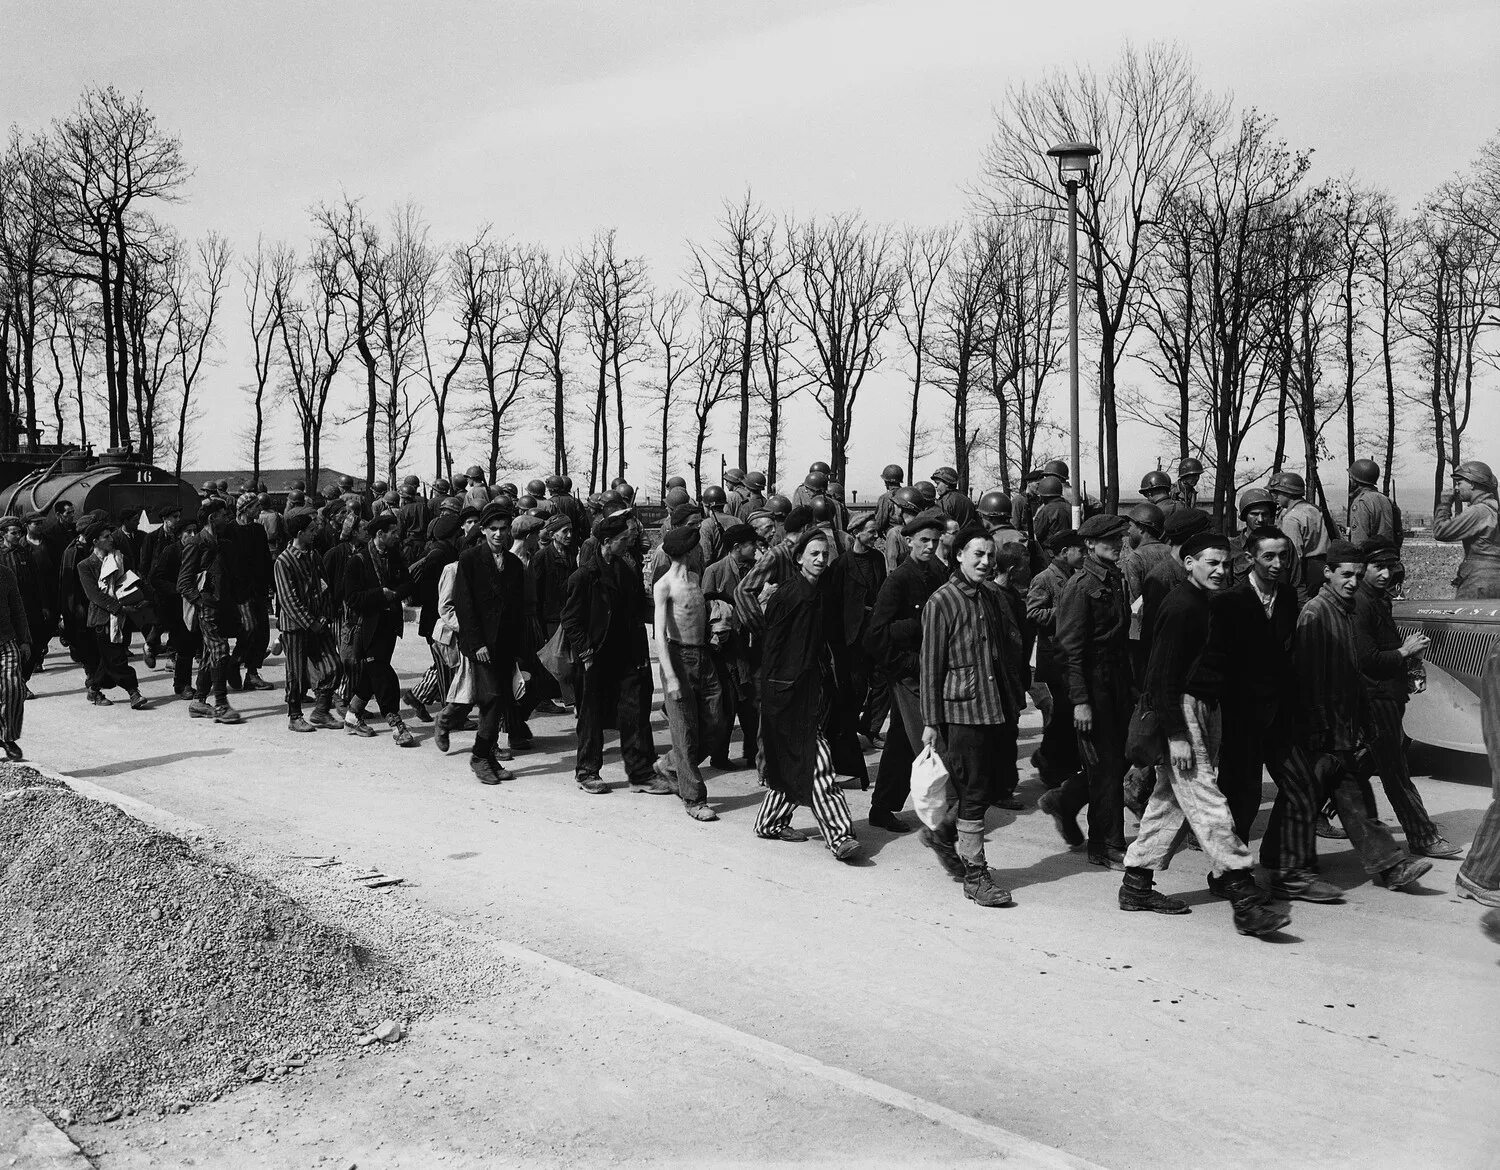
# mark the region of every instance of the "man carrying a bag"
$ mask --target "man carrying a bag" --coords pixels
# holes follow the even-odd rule
[[[1005,731],[1016,723],[1026,697],[1020,668],[1023,652],[1021,635],[997,586],[991,582],[996,550],[984,525],[972,523],[958,531],[952,546],[959,571],[933,593],[922,610],[920,691],[923,746],[939,748],[958,797],[948,817],[955,822],[957,853],[962,863],[964,895],[984,907],[1001,907],[1013,904],[1011,893],[993,884],[984,849],[985,818],[1006,741]]]

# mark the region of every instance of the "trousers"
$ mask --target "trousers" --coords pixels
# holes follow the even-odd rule
[[[396,631],[391,629],[377,629],[364,652],[364,658],[353,670],[352,699],[367,701],[374,697],[383,716],[400,716],[399,681],[392,664],[397,637]]]
[[[1370,721],[1374,735],[1370,762],[1373,772],[1378,772],[1383,789],[1402,828],[1409,848],[1420,849],[1434,843],[1438,833],[1412,780],[1405,745],[1403,719],[1405,704],[1383,696],[1371,696],[1369,704]]]
[[[887,675],[888,689],[892,703],[890,727],[882,750],[871,800],[871,811],[896,812],[903,807],[910,794],[911,767],[920,751],[923,723],[920,712],[920,699],[915,682]]]
[[[1063,684],[1048,682],[1045,687],[1050,699],[1051,716],[1046,720],[1041,743],[1036,754],[1036,763],[1045,783],[1052,787],[1058,787],[1078,771],[1080,766],[1076,732],[1073,719],[1073,705]]]
[[[1235,831],[1229,804],[1218,784],[1218,765],[1222,740],[1220,711],[1189,695],[1182,696],[1182,707],[1193,755],[1191,766],[1182,770],[1169,763],[1156,767],[1156,781],[1140,822],[1139,832],[1126,854],[1125,866],[1159,870],[1169,862],[1185,823],[1196,836],[1216,875],[1232,870],[1251,870],[1254,862],[1244,841]]]
[[[267,596],[255,596],[239,605],[241,629],[235,643],[235,659],[247,673],[258,674],[266,659],[270,641],[269,626],[269,602]]]
[[[107,627],[94,627],[92,631],[97,654],[97,661],[88,678],[88,686],[96,691],[118,686],[131,694],[138,689],[137,676],[128,659],[128,643],[114,641],[110,638]]]
[[[1008,732],[1013,745],[1015,725],[981,725],[947,724],[941,730],[940,755],[957,796],[954,814],[959,821],[983,821],[1002,774],[1001,764]],[[1010,759],[1014,761],[1013,746]]]
[[[843,793],[837,786],[830,745],[820,732],[817,737],[817,756],[812,785],[812,812],[823,836],[825,847],[831,850],[852,834],[852,819]],[[798,805],[781,791],[767,788],[755,824],[755,832],[761,837],[773,837],[789,824]]]
[[[1091,703],[1093,726],[1089,735],[1077,732],[1078,753],[1083,763],[1083,771],[1068,775],[1061,787],[1060,805],[1067,816],[1076,816],[1086,804],[1088,808],[1087,846],[1090,853],[1099,854],[1109,849],[1124,850],[1123,811],[1123,782],[1126,765],[1124,749],[1130,711],[1106,697],[1101,701]],[[1063,702],[1055,709],[1053,725],[1061,723],[1066,709],[1068,724],[1072,724],[1072,708],[1063,694]]]
[[[1324,793],[1332,799],[1338,812],[1340,821],[1367,874],[1376,874],[1400,861],[1403,854],[1389,830],[1369,815],[1359,777],[1361,765],[1352,751],[1320,754],[1316,766],[1323,779]]]
[[[733,658],[734,651],[711,646],[709,652],[725,708],[723,720],[717,730],[717,737],[709,742],[709,755],[715,758],[727,759],[735,721],[739,722],[744,757],[751,760],[755,757],[759,740],[759,712],[752,679],[745,676],[744,665]]]
[[[310,688],[315,692],[319,710],[327,710],[331,703],[333,691],[341,680],[342,666],[331,632],[324,630],[286,630],[281,632],[285,657],[285,695],[289,713],[295,715],[301,712],[303,700]]]
[[[676,699],[667,693],[664,699],[671,743],[664,766],[675,775],[680,796],[687,805],[706,804],[708,793],[699,766],[721,734],[720,728],[727,724],[724,700],[717,673],[705,647],[670,641],[665,646],[680,692]]]
[[[579,779],[599,777],[603,759],[603,735],[606,721],[619,727],[622,758],[631,783],[650,784],[656,755],[650,724],[650,706],[653,687],[649,665],[623,667],[596,659],[592,665],[582,670],[576,709],[577,749],[575,771]]]
[[[24,717],[26,685],[19,643],[12,640],[0,645],[0,742],[13,743],[20,739]]]

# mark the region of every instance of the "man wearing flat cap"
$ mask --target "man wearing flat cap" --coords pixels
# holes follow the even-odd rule
[[[1488,464],[1474,460],[1462,463],[1453,472],[1451,489],[1445,492],[1434,513],[1432,531],[1435,539],[1445,542],[1461,542],[1464,549],[1464,558],[1454,582],[1455,599],[1500,598],[1500,502],[1497,498],[1497,479]]]
[[[1078,845],[1077,813],[1088,805],[1087,858],[1090,864],[1118,870],[1123,864],[1123,790],[1125,738],[1135,699],[1129,640],[1130,616],[1126,585],[1117,565],[1127,525],[1122,516],[1098,515],[1088,518],[1078,530],[1089,552],[1079,569],[1065,585],[1058,603],[1056,619],[1059,665],[1073,714],[1084,771],[1067,779],[1060,790],[1045,795],[1043,810],[1052,815],[1067,844]]]
[[[1369,816],[1359,782],[1373,739],[1367,692],[1360,669],[1353,602],[1366,564],[1365,552],[1341,539],[1328,544],[1323,588],[1301,611],[1297,623],[1296,652],[1301,730],[1324,796],[1331,795],[1344,828],[1367,873],[1379,884],[1394,890],[1412,888],[1433,864],[1424,857],[1412,857],[1396,843],[1388,828]]]
[[[577,704],[577,751],[575,774],[580,789],[596,795],[611,791],[601,776],[604,727],[610,723],[620,729],[621,752],[631,790],[664,796],[677,790],[654,773],[656,754],[649,720],[653,688],[645,627],[653,612],[637,569],[626,552],[634,536],[625,514],[602,518],[596,529],[597,551],[583,557],[568,584],[561,623],[580,668],[581,686]]]
[[[1182,506],[1165,519],[1162,536],[1168,551],[1166,555],[1157,557],[1152,567],[1140,581],[1140,619],[1138,633],[1136,663],[1142,670],[1150,652],[1150,644],[1157,612],[1163,600],[1175,586],[1185,581],[1188,575],[1182,560],[1182,549],[1188,541],[1209,531],[1213,520],[1208,513],[1196,508]]]
[[[899,532],[909,554],[883,580],[871,611],[866,639],[875,668],[884,672],[891,701],[891,721],[883,745],[870,807],[869,824],[890,832],[905,833],[912,828],[897,816],[909,796],[911,765],[922,750],[923,720],[920,692],[923,606],[945,580],[945,573],[934,554],[946,527],[946,514],[925,511],[908,519]],[[956,851],[956,824],[937,833],[925,830],[921,836],[950,874],[961,879],[965,871]]]
[[[1375,537],[1360,546],[1366,558],[1366,569],[1355,592],[1353,614],[1359,664],[1366,691],[1372,738],[1369,766],[1380,775],[1382,785],[1403,830],[1408,848],[1416,854],[1447,859],[1458,857],[1463,850],[1444,839],[1432,821],[1413,782],[1407,758],[1403,722],[1413,670],[1420,670],[1421,655],[1428,645],[1428,638],[1420,632],[1403,637],[1394,622],[1390,592],[1401,561],[1392,539]]]
[[[654,628],[671,742],[670,751],[653,765],[659,777],[673,784],[690,817],[699,821],[718,820],[707,801],[707,790],[699,766],[719,738],[726,714],[720,681],[708,654],[708,619],[706,602],[697,576],[688,569],[687,555],[701,544],[702,530],[687,525],[668,530],[662,545],[671,565],[653,586]]]

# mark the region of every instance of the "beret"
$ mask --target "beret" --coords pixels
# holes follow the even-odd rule
[[[993,548],[988,529],[981,523],[971,523],[963,526],[955,534],[952,547],[955,553],[961,552],[965,548],[975,539],[982,539]]]
[[[662,546],[667,555],[675,559],[680,559],[697,547],[700,541],[700,533],[698,528],[691,526],[680,526],[670,529],[664,536]]]
[[[1046,541],[1046,549],[1056,556],[1069,548],[1083,548],[1083,538],[1079,533],[1069,529],[1064,529],[1052,534]]]
[[[751,511],[746,518],[746,523],[750,524],[759,519],[768,518],[774,519],[774,515],[770,511],[763,509]]]
[[[288,538],[294,538],[308,528],[313,522],[314,514],[309,512],[299,512],[285,520],[284,527]]]
[[[398,521],[396,514],[389,512],[384,512],[368,521],[367,532],[371,537],[385,530],[396,526]]]
[[[1185,558],[1190,556],[1196,557],[1208,549],[1217,549],[1228,552],[1230,548],[1227,538],[1210,531],[1206,531],[1194,535],[1188,538],[1181,548],[1181,556]]]
[[[209,497],[200,502],[198,517],[200,521],[206,520],[215,514],[222,511],[227,507],[225,501],[219,497]]]
[[[480,526],[485,527],[498,519],[504,519],[508,525],[514,520],[514,508],[505,500],[496,500],[486,504],[479,516]]]
[[[790,534],[800,533],[813,521],[812,510],[804,505],[792,508],[783,523],[784,530]]]
[[[754,541],[758,539],[754,530],[748,523],[739,523],[730,526],[723,534],[724,548],[731,548],[747,542]]]
[[[1201,509],[1191,508],[1179,508],[1167,517],[1163,530],[1163,534],[1168,543],[1175,545],[1182,544],[1190,537],[1206,531],[1212,522],[1209,514]]]
[[[24,524],[21,518],[13,515],[7,515],[0,519],[0,531],[14,527],[19,529],[24,528]]]
[[[182,511],[181,505],[176,504],[167,504],[160,509],[158,515],[158,519],[164,519],[169,516],[174,515],[180,515]],[[27,517],[28,523],[31,518]]]
[[[613,540],[628,530],[629,524],[626,515],[621,512],[599,521],[595,529],[595,534],[600,541]]]
[[[703,511],[699,504],[690,501],[669,509],[669,517],[673,527],[682,525],[688,518],[702,515]]]
[[[544,521],[536,516],[524,515],[515,519],[512,528],[513,537],[519,539],[540,531],[543,527]]]
[[[1077,531],[1084,540],[1117,539],[1123,537],[1128,527],[1128,521],[1123,517],[1118,515],[1100,514],[1086,518]]]
[[[472,506],[457,508],[450,509],[445,507],[442,511],[451,512],[456,512],[460,525],[464,521],[470,519],[478,520],[481,514],[479,509]]]
[[[429,534],[432,539],[442,541],[450,539],[459,531],[460,521],[457,515],[451,512],[444,512],[433,520],[429,526]]]
[[[946,514],[929,511],[924,511],[915,516],[904,525],[901,530],[901,535],[905,537],[913,537],[921,532],[935,529],[940,532],[946,529]]]
[[[84,529],[83,534],[86,540],[91,544],[110,531],[110,526],[106,521],[95,520]]]
[[[1367,559],[1365,552],[1358,546],[1344,540],[1330,542],[1326,554],[1326,564],[1330,566],[1347,563],[1360,564],[1366,563]]]
[[[561,530],[571,528],[571,520],[567,516],[557,512],[545,521],[543,530],[545,535],[551,535]]]

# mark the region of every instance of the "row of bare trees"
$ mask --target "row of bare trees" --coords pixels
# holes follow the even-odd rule
[[[1500,137],[1408,216],[1386,194],[1350,179],[1314,180],[1309,155],[1280,141],[1273,118],[1206,90],[1179,49],[1127,47],[1110,68],[1056,73],[1006,93],[962,223],[933,227],[882,226],[853,213],[781,217],[748,192],[725,204],[709,238],[690,242],[687,271],[665,282],[610,229],[558,254],[483,226],[462,243],[439,242],[415,203],[376,216],[349,194],[313,207],[305,245],[258,240],[237,264],[221,236],[185,242],[158,218],[190,178],[180,147],[137,98],[95,89],[44,134],[10,133],[0,183],[0,441],[88,442],[94,433],[180,467],[201,414],[224,403],[195,391],[219,341],[247,343],[245,461],[257,477],[289,405],[307,474],[317,476],[330,427],[359,429],[368,479],[481,463],[489,476],[548,465],[597,489],[630,472],[656,489],[686,463],[700,486],[719,477],[704,461],[710,447],[781,480],[792,400],[805,397],[824,424],[834,479],[844,480],[874,376],[905,383],[903,465],[909,480],[928,457],[1007,488],[1066,445],[1059,407],[1066,378],[1065,191],[1044,151],[1056,141],[1093,140],[1102,153],[1079,193],[1084,350],[1098,355],[1083,379],[1097,404],[1095,487],[1110,507],[1122,496],[1120,426],[1127,419],[1156,430],[1162,456],[1199,456],[1214,469],[1215,507],[1228,511],[1238,487],[1283,464],[1304,467],[1316,499],[1324,499],[1320,462],[1376,453],[1391,479],[1401,458],[1396,435],[1416,436],[1435,462],[1435,487],[1464,455],[1476,397],[1495,367],[1494,330],[1500,317]],[[244,315],[231,324],[225,302],[234,275]]]

